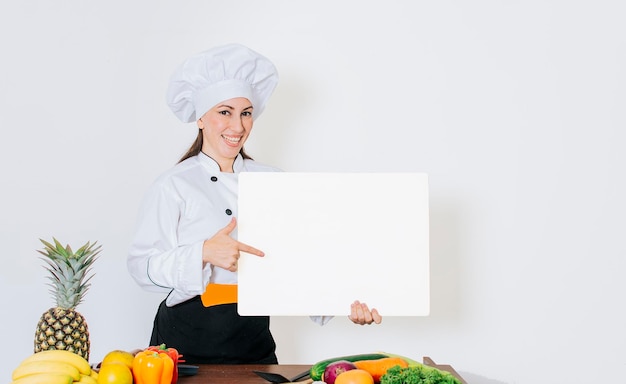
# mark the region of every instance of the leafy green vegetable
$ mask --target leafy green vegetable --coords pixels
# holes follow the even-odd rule
[[[450,373],[436,368],[420,364],[416,366],[411,366],[404,368],[397,366],[388,369],[381,379],[380,384],[461,384],[463,383]]]

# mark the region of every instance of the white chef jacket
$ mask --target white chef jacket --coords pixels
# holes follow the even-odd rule
[[[239,156],[234,160],[233,173],[221,172],[218,163],[202,152],[179,163],[159,177],[148,190],[140,207],[136,232],[128,254],[127,264],[130,274],[140,286],[149,291],[169,293],[165,303],[170,306],[180,303],[203,293],[208,283],[237,284],[237,273],[220,268],[207,263],[203,269],[202,253],[203,242],[228,224],[238,213],[238,172],[273,172],[281,170]],[[323,316],[311,318],[317,323],[324,324],[332,317]],[[236,227],[231,236],[237,240]]]

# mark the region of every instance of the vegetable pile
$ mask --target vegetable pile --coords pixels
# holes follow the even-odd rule
[[[316,382],[321,381],[327,384],[365,384],[369,383],[378,384],[463,384],[460,380],[450,373],[434,367],[428,366],[403,356],[386,353],[372,353],[337,357],[323,360],[313,365],[310,371],[311,378]]]

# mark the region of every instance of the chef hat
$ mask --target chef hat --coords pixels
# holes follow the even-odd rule
[[[191,57],[181,64],[172,74],[166,95],[167,104],[176,116],[183,122],[195,122],[209,110],[222,101],[238,97],[245,97],[253,104],[253,118],[259,117],[278,82],[278,74],[274,64],[265,57],[246,47],[238,44],[229,44],[207,50]]]

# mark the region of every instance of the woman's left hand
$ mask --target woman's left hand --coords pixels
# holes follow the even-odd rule
[[[362,325],[374,323],[379,324],[382,322],[382,317],[375,308],[370,311],[366,303],[360,303],[358,300],[351,304],[351,313],[348,318],[355,324]]]

